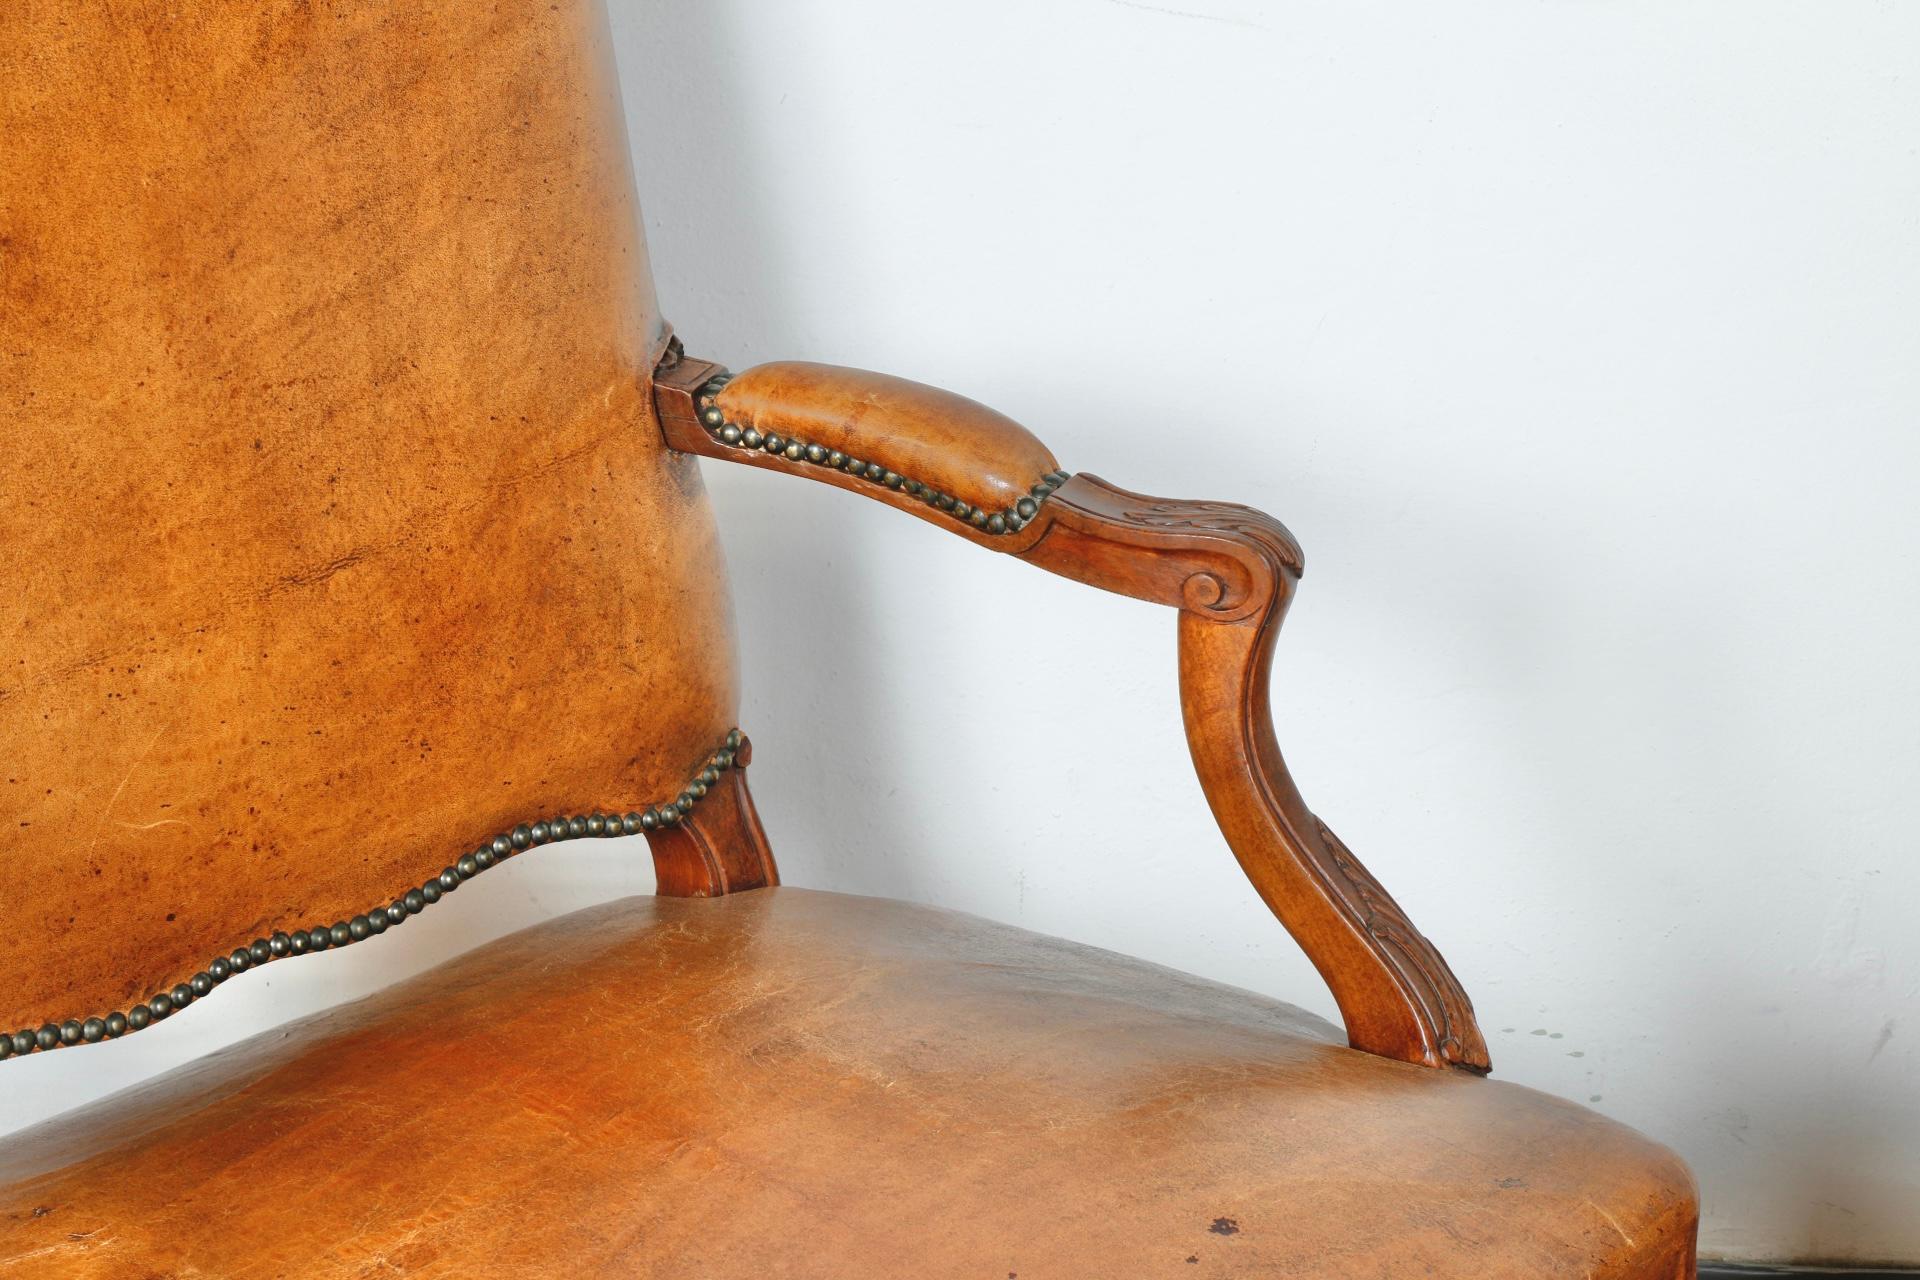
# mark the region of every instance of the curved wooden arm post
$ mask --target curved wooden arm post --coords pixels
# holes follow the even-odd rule
[[[778,869],[748,788],[745,771],[752,758],[752,742],[743,736],[734,754],[738,767],[722,770],[700,804],[674,824],[645,830],[656,872],[656,895],[667,897],[713,897],[780,884]]]
[[[1442,957],[1338,838],[1308,809],[1287,771],[1273,729],[1269,690],[1273,647],[1304,563],[1298,545],[1278,520],[1233,504],[1168,500],[1127,492],[1087,475],[1067,476],[1025,428],[960,396],[881,375],[814,365],[765,365],[731,378],[718,365],[682,357],[675,350],[656,376],[656,402],[667,441],[676,449],[810,476],[874,497],[1062,576],[1179,610],[1180,687],[1186,731],[1196,770],[1220,828],[1252,884],[1328,982],[1355,1049],[1426,1066],[1488,1071],[1488,1051],[1465,993]]]

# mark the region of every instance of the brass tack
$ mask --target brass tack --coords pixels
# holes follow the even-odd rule
[[[719,435],[723,442],[732,445],[736,445],[742,442],[743,434],[742,430],[738,425],[729,423],[720,428]]]
[[[762,445],[764,438],[756,428],[748,427],[742,432],[741,443],[749,449],[759,449]]]
[[[212,960],[188,981],[160,991],[126,1011],[0,1034],[0,1059],[80,1043],[93,1043],[146,1027],[182,1009],[237,973],[280,957],[343,946],[379,934],[416,914],[467,879],[519,850],[548,841],[589,835],[626,835],[678,825],[717,783],[722,770],[737,767],[745,738],[736,727],[675,800],[638,812],[556,817],[514,827],[508,834],[495,836],[392,904],[329,925],[273,934]],[[841,460],[851,473],[906,483],[895,472],[799,441],[787,441],[788,457],[804,456],[815,462]],[[928,502],[946,497],[920,486]],[[954,507],[964,517],[969,510],[964,503]]]

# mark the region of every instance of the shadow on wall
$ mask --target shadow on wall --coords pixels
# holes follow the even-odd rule
[[[848,534],[854,516],[832,503],[823,519],[799,485],[704,461],[701,473],[715,496],[739,618],[743,696],[741,722],[773,769],[755,775],[755,794],[783,869],[811,888],[849,888],[924,901],[912,858],[891,856],[911,848],[904,810],[871,808],[861,816],[860,839],[812,849],[801,842],[829,831],[822,809],[865,789],[854,784],[895,758],[912,723],[882,685],[890,671],[867,605],[881,578],[865,540]],[[683,6],[660,1],[609,6],[648,247],[662,309],[688,351],[740,370],[767,360],[805,354],[811,348],[788,301],[779,237],[780,201],[762,179],[776,169],[761,152],[730,36],[740,14],[728,6]]]

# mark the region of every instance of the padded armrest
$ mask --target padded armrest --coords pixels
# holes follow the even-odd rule
[[[1225,503],[1169,500],[1128,492],[1084,474],[1070,477],[1031,433],[1006,417],[959,395],[881,374],[812,364],[768,363],[732,377],[720,365],[683,356],[676,343],[655,375],[655,404],[666,440],[674,449],[804,475],[892,504],[979,543],[1072,579],[1179,609],[1180,692],[1190,751],[1216,820],[1250,881],[1320,971],[1339,1005],[1353,1048],[1426,1066],[1488,1071],[1488,1051],[1467,996],[1443,958],[1345,845],[1308,808],[1289,775],[1273,732],[1268,689],[1274,643],[1303,566],[1299,545],[1279,522],[1251,508]]]
[[[711,362],[682,358],[657,374],[656,401],[666,441],[675,449],[806,475],[884,501],[976,540],[994,539],[999,550],[1015,549],[1000,539],[1020,533],[1067,477],[1051,453],[1030,431],[1006,416],[958,394],[884,374],[805,362],[770,362],[733,375]]]
[[[995,512],[1017,522],[1016,503],[1059,469],[1054,456],[1033,434],[1012,419],[963,396],[889,375],[803,362],[779,362],[752,367],[726,383],[714,399],[723,418],[743,428],[800,440],[880,466],[884,471],[934,490],[936,506],[947,495],[967,508],[977,528],[987,526]]]

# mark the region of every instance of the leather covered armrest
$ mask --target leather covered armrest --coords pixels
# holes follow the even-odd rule
[[[731,376],[720,365],[683,356],[676,343],[655,375],[655,404],[666,440],[674,449],[807,476],[891,504],[979,543],[1070,578],[1179,610],[1180,697],[1190,750],[1216,820],[1250,881],[1327,980],[1354,1048],[1426,1066],[1488,1070],[1487,1048],[1464,990],[1438,952],[1354,855],[1305,804],[1287,770],[1272,729],[1269,682],[1274,643],[1303,566],[1299,545],[1278,520],[1236,504],[1161,499],[1123,490],[1085,474],[1068,476],[1047,448],[1020,424],[963,396],[886,375],[814,364],[774,362]]]
[[[981,541],[1020,534],[1068,476],[1048,449],[1021,424],[964,396],[890,375],[807,362],[770,362],[734,375],[709,362],[682,357],[659,372],[655,397],[667,442],[675,449],[804,475],[862,493]]]

